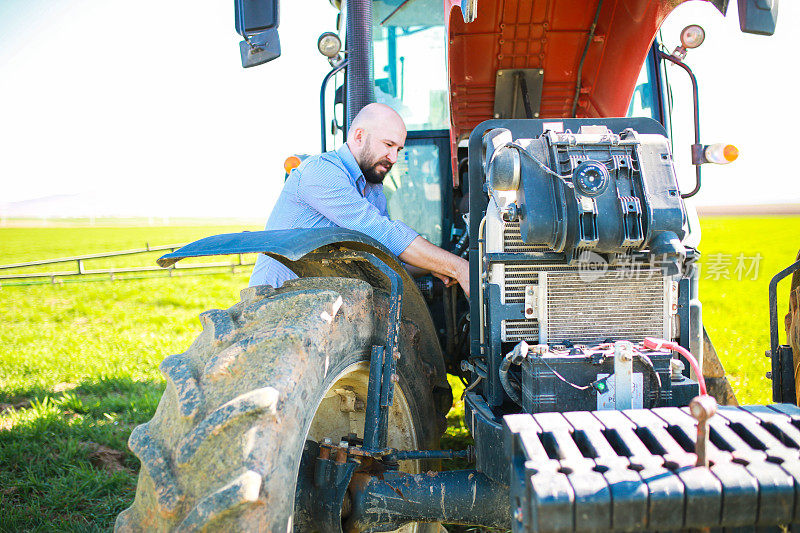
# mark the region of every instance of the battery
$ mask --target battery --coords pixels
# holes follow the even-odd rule
[[[528,413],[602,410],[615,408],[615,387],[613,347],[601,346],[591,348],[577,348],[540,354],[530,353],[522,364],[522,399],[524,411]],[[639,350],[634,352],[632,381],[632,408],[675,407],[686,406],[692,398],[699,394],[699,384],[684,375],[671,376],[672,352],[655,350]],[[660,386],[654,374],[660,377]]]

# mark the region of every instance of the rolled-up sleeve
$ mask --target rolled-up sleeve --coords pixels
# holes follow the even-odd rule
[[[396,255],[400,255],[419,234],[400,221],[393,221],[381,213],[378,208],[361,195],[344,171],[331,162],[321,159],[308,165],[304,170],[299,180],[297,194],[299,199],[338,226],[362,232],[380,242]]]

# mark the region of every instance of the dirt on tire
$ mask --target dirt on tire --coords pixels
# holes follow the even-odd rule
[[[226,310],[211,310],[200,315],[204,331],[186,352],[167,357],[159,367],[168,384],[152,420],[134,429],[128,445],[142,463],[134,503],[117,517],[115,531],[291,531],[296,480],[305,436],[327,382],[344,366],[368,359],[372,345],[383,345],[388,308],[386,296],[361,280],[338,278],[304,278],[289,282],[277,290],[267,286],[245,288],[240,302]],[[443,364],[429,364],[419,352],[419,330],[412,322],[403,321],[399,343],[398,375],[415,417],[415,429],[420,447],[435,448],[446,424],[445,415],[450,403],[442,399]]]

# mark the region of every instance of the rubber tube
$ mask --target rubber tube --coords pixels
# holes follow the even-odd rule
[[[643,342],[643,344],[646,348],[655,350],[665,348],[676,351],[680,354],[687,360],[697,376],[700,388],[701,395],[707,395],[707,391],[705,381],[699,364],[696,358],[687,350],[678,344],[674,342],[656,338],[646,337]]]

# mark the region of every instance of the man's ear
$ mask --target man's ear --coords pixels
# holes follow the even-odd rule
[[[353,132],[353,138],[356,143],[359,147],[363,145],[366,139],[366,131],[362,128],[356,128]]]

